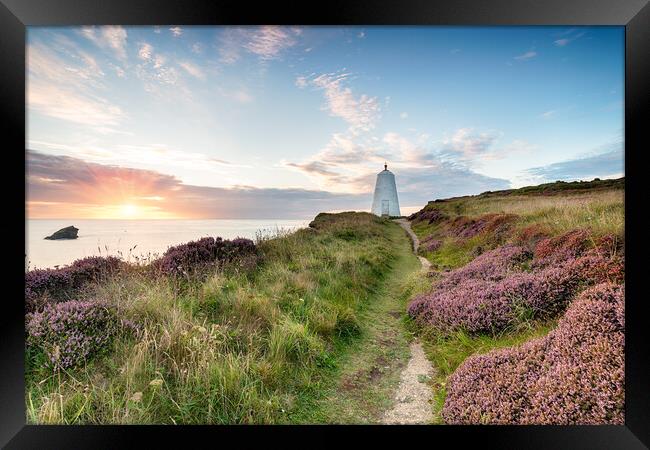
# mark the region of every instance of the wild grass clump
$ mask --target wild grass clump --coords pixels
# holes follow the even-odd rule
[[[281,321],[270,332],[268,344],[269,357],[273,360],[278,361],[283,361],[310,366],[316,362],[323,354],[325,348],[321,339],[315,334],[304,324],[286,317]]]
[[[544,337],[529,341],[523,345],[469,357],[447,381],[447,395],[442,413],[445,422],[452,424],[624,424],[624,286],[605,283],[586,290],[574,301],[558,324],[557,328]]]

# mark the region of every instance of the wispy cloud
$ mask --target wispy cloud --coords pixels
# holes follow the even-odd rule
[[[45,151],[51,151],[92,163],[117,165],[133,167],[152,167],[158,170],[170,170],[183,169],[200,172],[210,172],[224,175],[234,168],[243,168],[248,166],[232,162],[198,151],[190,151],[183,149],[171,148],[167,145],[154,143],[144,145],[124,144],[114,144],[109,147],[97,146],[91,144],[79,145],[29,140],[29,145],[34,149]]]
[[[179,67],[192,76],[201,79],[205,79],[205,72],[197,65],[188,61],[181,61],[177,63],[177,66],[169,62],[167,57],[157,52],[151,44],[145,42],[140,45],[138,52],[138,57],[142,61],[135,66],[135,74],[144,84],[145,91],[155,94],[161,94],[160,90],[162,86],[172,86],[184,95],[189,95],[190,91],[181,81],[181,77],[177,67]]]
[[[296,78],[295,82],[296,86],[300,88],[305,88],[309,83],[309,79],[306,77],[304,76],[300,76]]]
[[[194,77],[199,79],[204,80],[206,76],[201,68],[195,64],[188,61],[179,62],[179,66],[185,70],[189,74]]]
[[[174,37],[178,37],[182,35],[183,34],[183,30],[182,28],[178,26],[173,26],[175,27],[170,27],[169,29]]]
[[[345,72],[337,72],[305,77],[297,77],[296,86],[303,88],[309,85],[323,91],[326,101],[324,108],[332,116],[340,117],[350,125],[350,131],[354,133],[373,129],[380,116],[381,108],[377,97],[373,97],[363,94],[357,97],[347,85],[352,75]]]
[[[63,49],[63,52],[59,52],[41,43],[29,44],[27,51],[27,67],[30,77],[41,80],[47,80],[51,82],[66,84],[72,86],[76,84],[82,89],[103,87],[101,80],[105,75],[94,57],[82,51],[75,45]]]
[[[342,176],[338,173],[331,169],[329,164],[317,161],[309,161],[311,162],[299,163],[286,163],[286,166],[295,168],[309,175],[314,175],[318,177],[326,179],[330,183],[334,183],[342,181]]]
[[[118,59],[125,60],[127,57],[126,51],[127,39],[127,32],[122,26],[102,26],[96,27],[83,27],[81,30],[81,34],[101,48],[108,49],[112,51]]]
[[[240,38],[242,33],[242,29],[230,28],[226,28],[221,32],[218,44],[219,62],[229,65],[235,63],[240,59],[242,46],[241,45]]]
[[[35,81],[30,83],[27,93],[27,103],[30,110],[36,112],[59,119],[83,125],[102,127],[110,126],[119,124],[126,115],[121,108],[112,104],[107,100],[94,96],[89,96],[54,85]]]
[[[173,67],[166,66],[164,57],[159,56],[153,61],[147,61],[146,63],[137,65],[135,70],[136,76],[144,82],[145,90],[152,93],[158,91],[157,85],[176,85],[179,78],[177,70]]]
[[[138,52],[138,57],[143,60],[150,60],[152,56],[153,52],[153,47],[148,43],[142,43]]]
[[[104,74],[95,59],[83,53],[78,54],[77,65],[64,59],[52,50],[39,44],[32,44],[28,47],[27,54],[28,81],[26,97],[29,112],[35,112],[62,120],[82,125],[91,126],[104,129],[119,124],[127,114],[119,107],[98,94],[103,86],[101,80]]]
[[[471,128],[460,128],[454,132],[451,136],[443,140],[443,148],[447,151],[458,154],[465,159],[473,159],[488,152],[499,137],[499,133],[493,131],[485,132],[478,132]]]
[[[580,32],[576,29],[571,29],[559,34],[563,37],[554,41],[555,46],[563,47],[576,40],[584,36],[587,33],[584,31]]]
[[[514,57],[515,60],[521,61],[525,61],[530,60],[536,57],[538,54],[535,50],[531,50],[519,55]]]
[[[540,117],[544,119],[550,119],[554,117],[557,111],[555,110],[548,110],[541,114]]]
[[[397,133],[393,132],[387,132],[383,137],[381,141],[389,147],[380,153],[392,155],[394,160],[399,164],[403,163],[407,165],[422,166],[429,166],[439,164],[434,151],[425,148],[416,142]]]
[[[264,60],[269,60],[278,58],[283,50],[296,44],[296,36],[301,34],[300,28],[289,28],[273,26],[264,26],[249,34],[249,38],[243,46],[249,51],[257,55]]]
[[[467,127],[458,129],[449,136],[444,138],[439,145],[441,156],[466,166],[476,168],[482,166],[485,161],[493,161],[528,153],[538,150],[538,146],[521,139],[515,139],[507,143],[501,142],[503,137],[504,133],[499,131],[493,130],[484,131],[480,132],[472,128]]]
[[[240,103],[251,103],[254,99],[253,95],[251,95],[248,91],[241,89],[236,89],[232,90],[228,90],[221,93],[226,97],[236,101]]]
[[[116,75],[120,78],[125,78],[126,76],[126,71],[121,67],[117,65],[111,64],[108,65],[114,70]]]
[[[218,42],[219,63],[230,65],[238,61],[242,57],[242,52],[252,54],[256,56],[262,61],[268,61],[281,58],[282,54],[288,49],[296,45],[302,33],[302,29],[295,27],[264,26],[256,28],[227,28],[221,32]]]

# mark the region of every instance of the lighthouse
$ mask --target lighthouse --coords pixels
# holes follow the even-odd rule
[[[381,216],[393,216],[397,217],[401,216],[394,174],[387,169],[387,165],[385,162],[384,166],[384,170],[377,174],[376,182],[371,212],[376,215]]]

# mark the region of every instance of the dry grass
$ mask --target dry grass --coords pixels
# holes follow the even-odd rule
[[[463,203],[463,213],[470,216],[477,216],[489,213],[503,213],[520,215],[520,225],[538,224],[546,228],[553,234],[561,234],[576,228],[591,228],[596,235],[611,233],[618,234],[624,229],[624,190],[605,190],[578,194],[566,194],[550,196],[510,196],[468,200]]]

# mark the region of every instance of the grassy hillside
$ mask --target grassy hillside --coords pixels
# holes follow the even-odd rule
[[[398,225],[365,213],[319,214],[307,229],[257,242],[202,241],[171,249],[161,260],[140,268],[119,263],[116,270],[96,269],[97,261],[85,261],[65,269],[35,272],[28,277],[28,296],[33,311],[28,317],[28,336],[26,405],[29,423],[159,423],[168,424],[217,423],[289,423],[308,420],[331,420],[328,415],[315,416],[312,409],[349,346],[362,339],[367,327],[359,322],[367,303],[382,287],[382,282],[395,262],[396,255],[409,245]]]
[[[513,189],[493,191],[487,191],[475,196],[457,197],[447,199],[437,201],[448,201],[472,197],[476,198],[499,197],[503,197],[511,195],[555,195],[565,193],[569,193],[573,194],[583,192],[593,192],[601,190],[605,190],[624,189],[625,177],[615,179],[609,179],[603,180],[596,178],[590,181],[574,181],[570,182],[560,181],[553,182]]]
[[[408,218],[421,241],[418,252],[432,262],[432,281],[426,293],[415,297],[409,305],[409,313],[419,334],[425,338],[425,348],[436,369],[434,414],[438,423],[620,423],[623,419],[623,346],[624,322],[619,320],[623,294],[616,289],[624,283],[624,179],[569,183],[557,183],[430,202]],[[544,416],[546,410],[563,410],[562,414]],[[547,353],[558,356],[554,359],[544,357]],[[592,294],[580,297],[588,289]],[[600,324],[593,329],[587,324]]]
[[[432,246],[422,246],[419,252],[440,269],[455,268],[465,264],[482,251],[515,240],[519,237],[534,239],[544,236],[556,236],[577,229],[590,229],[595,237],[613,234],[622,241],[624,237],[624,179],[586,182],[556,183],[504,191],[488,192],[475,196],[461,197],[444,200],[431,201],[421,210],[410,216],[413,229],[421,240],[436,240],[438,247],[435,252],[427,250]],[[475,224],[481,221],[487,222],[485,232],[481,232],[481,224]],[[471,229],[472,225],[476,225],[476,229]]]

